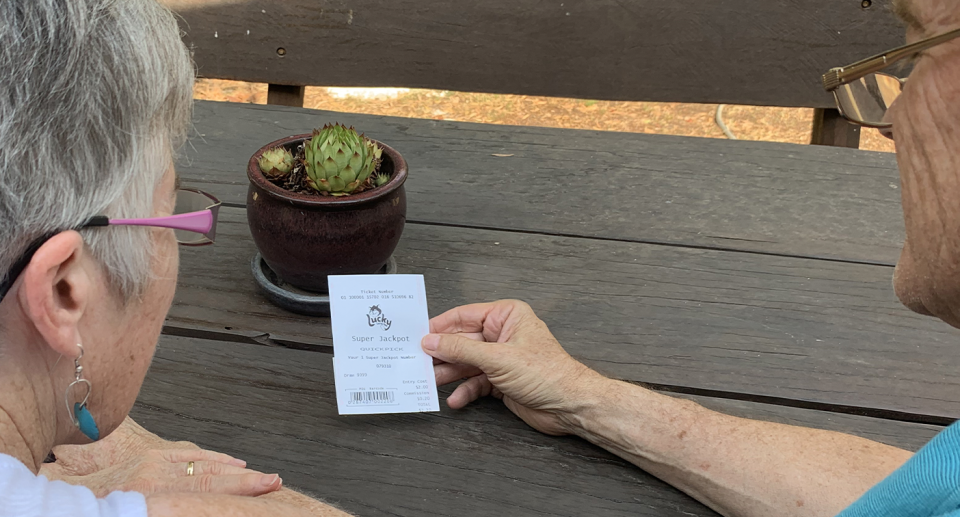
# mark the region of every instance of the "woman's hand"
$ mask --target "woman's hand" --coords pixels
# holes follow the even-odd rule
[[[88,475],[134,459],[147,450],[179,449],[185,450],[192,449],[200,450],[198,446],[189,442],[171,442],[161,438],[142,427],[128,416],[119,427],[102,440],[86,445],[70,445],[56,447],[53,451],[57,459],[56,465],[63,474],[74,476]],[[240,467],[246,467],[245,462],[222,455],[225,461]]]
[[[58,461],[42,466],[40,474],[54,479],[88,487],[101,497],[113,491],[135,491],[147,494],[170,492],[197,492],[252,496],[263,495],[280,489],[282,482],[277,474],[267,475],[246,469],[246,463],[228,455],[202,449],[188,442],[172,442],[161,439],[127,418],[120,427],[104,439],[89,445],[56,447],[53,451]],[[193,474],[188,476],[189,462],[193,462]]]
[[[448,406],[458,409],[482,396],[491,395],[502,399],[507,407],[531,426],[546,434],[557,435],[569,434],[571,430],[565,419],[591,395],[592,391],[607,380],[566,353],[544,323],[538,318],[527,304],[519,301],[503,301],[456,308],[431,320],[431,334],[425,337],[422,344],[425,351],[435,359],[435,370],[438,386],[467,378],[447,399]]]

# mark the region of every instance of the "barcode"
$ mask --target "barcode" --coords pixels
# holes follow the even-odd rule
[[[386,404],[390,404],[394,403],[394,393],[391,391],[355,391],[349,393],[350,397],[349,404],[379,405]]]

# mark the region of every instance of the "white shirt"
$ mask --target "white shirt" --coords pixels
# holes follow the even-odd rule
[[[0,517],[147,517],[147,508],[145,498],[142,494],[135,492],[115,492],[102,499],[98,499],[91,490],[85,487],[71,485],[61,481],[50,481],[44,476],[35,475],[17,459],[5,454],[0,454]]]

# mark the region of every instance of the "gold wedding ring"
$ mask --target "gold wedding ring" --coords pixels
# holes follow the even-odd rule
[[[194,461],[190,461],[187,465],[187,476],[193,476],[194,474]]]

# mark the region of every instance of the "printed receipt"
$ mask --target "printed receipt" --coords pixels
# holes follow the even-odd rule
[[[340,415],[425,412],[439,411],[439,402],[431,357],[422,351],[420,342],[430,329],[423,275],[354,275],[328,277],[334,347],[334,370],[338,409]]]

